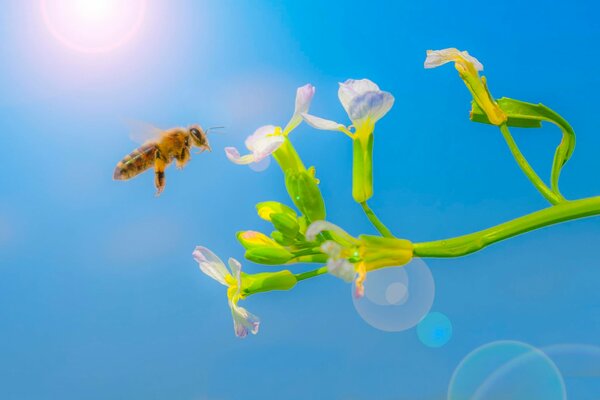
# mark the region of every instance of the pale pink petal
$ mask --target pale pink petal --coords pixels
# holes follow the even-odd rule
[[[270,155],[278,149],[286,140],[284,136],[277,135],[279,136],[267,136],[255,142],[253,150],[254,162],[258,162],[262,160]]]
[[[245,144],[248,149],[253,152],[257,142],[263,139],[268,136],[274,135],[278,127],[271,125],[267,125],[257,128],[255,132],[246,139]]]
[[[348,260],[344,259],[330,259],[327,263],[327,268],[329,273],[343,280],[348,283],[352,282],[356,276],[356,272],[354,267]]]
[[[297,89],[295,104],[295,109],[294,113],[292,117],[284,129],[282,134],[286,135],[298,126],[302,121],[302,117],[301,115],[308,112],[310,107],[311,102],[315,92],[315,88],[312,84],[307,84]]]
[[[350,105],[354,100],[357,97],[367,92],[376,92],[380,90],[378,85],[367,79],[353,80],[355,79],[349,79],[343,83],[339,83],[338,97],[345,110],[349,114]]]
[[[308,113],[311,102],[316,90],[314,86],[310,84],[307,84],[297,89],[295,104],[295,110],[294,114],[298,114]]]
[[[474,57],[465,51],[462,52],[455,48],[446,48],[448,49],[436,50],[427,50],[427,56],[423,66],[426,68],[435,68],[450,62],[459,62],[463,60],[472,64],[478,72],[483,70],[483,65]]]
[[[389,92],[379,91],[375,92],[371,91],[355,97],[349,107],[348,114],[355,126],[360,125],[360,121],[367,118],[373,123],[375,123],[384,116],[385,116],[394,104],[394,98]]]
[[[226,147],[225,150],[226,155],[229,160],[237,164],[242,165],[249,164],[255,161],[254,155],[253,154],[249,154],[242,156],[240,156],[240,154],[238,150],[234,147]]]
[[[308,241],[314,241],[321,232],[326,231],[332,234],[335,238],[337,242],[344,246],[351,246],[356,245],[358,241],[338,226],[334,224],[327,221],[320,220],[314,222],[308,227],[306,231],[305,236]]]
[[[345,126],[339,123],[329,120],[318,117],[306,113],[301,115],[307,123],[314,128],[322,130],[339,131],[343,131],[347,129]]]
[[[234,303],[230,301],[229,303],[232,313],[233,320],[234,324],[234,331],[237,337],[241,338],[245,338],[248,334],[248,333],[257,334],[259,330],[260,323],[260,319],[256,316],[252,314],[242,307],[239,307]]]
[[[229,273],[220,258],[208,249],[202,246],[197,246],[193,253],[193,258],[197,261],[202,272],[224,285],[227,286],[225,278]]]

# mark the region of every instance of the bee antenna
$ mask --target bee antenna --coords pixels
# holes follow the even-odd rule
[[[206,133],[208,133],[212,130],[220,129],[224,129],[226,127],[222,126],[214,126],[216,127],[211,127],[206,130]],[[214,132],[217,133],[219,132]]]

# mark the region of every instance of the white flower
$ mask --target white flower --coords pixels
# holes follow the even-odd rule
[[[352,282],[357,274],[356,268],[348,259],[349,255],[355,252],[356,247],[359,245],[359,241],[350,235],[338,226],[332,223],[323,220],[313,222],[308,228],[305,235],[308,241],[312,241],[316,240],[318,235],[326,231],[332,236],[334,240],[327,240],[321,246],[321,251],[328,256],[327,267],[329,273],[347,282]]]
[[[259,162],[277,150],[284,142],[286,136],[302,122],[302,114],[308,112],[311,102],[315,92],[315,87],[309,83],[297,89],[294,113],[287,125],[283,128],[272,125],[268,125],[260,127],[250,136],[246,139],[245,144],[251,154],[241,156],[239,151],[234,147],[226,147],[225,150],[228,159],[237,164],[249,164],[253,162]]]
[[[349,283],[353,281],[356,275],[355,266],[342,256],[343,250],[339,244],[333,241],[326,241],[321,246],[321,250],[328,255],[327,268],[329,273]]]
[[[462,51],[462,52],[455,48],[446,48],[448,49],[436,50],[427,50],[426,54],[427,56],[423,66],[426,68],[436,68],[449,62],[466,63],[470,63],[476,71],[483,71],[483,66],[476,58],[472,56],[466,51]]]
[[[454,47],[440,50],[427,50],[427,55],[424,64],[424,68],[435,68],[450,62],[454,62],[455,68],[471,93],[475,102],[485,113],[490,122],[495,125],[499,126],[503,124],[507,121],[507,116],[495,101],[490,92],[484,77],[479,77],[479,71],[483,71],[483,65],[474,57],[465,51],[460,51]]]
[[[230,271],[228,271],[221,259],[208,249],[201,246],[197,246],[193,253],[193,257],[197,261],[202,272],[209,276],[223,285],[228,287],[227,293],[229,306],[230,306],[234,323],[234,329],[236,336],[242,338],[246,337],[249,333],[256,334],[259,329],[260,322],[259,318],[249,312],[244,308],[237,306],[238,301],[244,297],[241,291],[242,286],[241,269],[241,264],[233,258],[228,259]]]
[[[340,123],[311,115],[306,113],[301,114],[307,123],[317,129],[336,131],[341,131],[352,137],[359,135],[367,135],[373,132],[374,126],[377,121],[387,114],[394,102],[394,98],[389,92],[381,91],[377,85],[368,79],[355,80],[351,79],[339,84],[338,96],[340,101],[353,124],[349,127]],[[356,130],[354,133],[349,130],[352,126]]]

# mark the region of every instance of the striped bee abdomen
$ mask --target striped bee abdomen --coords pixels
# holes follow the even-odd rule
[[[114,171],[113,179],[118,180],[126,180],[134,177],[153,166],[158,148],[157,143],[146,143],[123,158],[117,165]]]

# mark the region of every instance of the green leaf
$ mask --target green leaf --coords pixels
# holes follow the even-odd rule
[[[557,148],[554,157],[551,175],[551,185],[554,192],[559,193],[558,182],[561,170],[570,158],[574,150],[576,141],[575,132],[565,119],[551,109],[542,104],[534,104],[520,101],[508,98],[502,98],[497,100],[498,105],[507,114],[508,118],[507,125],[512,127],[531,128],[540,128],[543,121],[553,123],[561,129],[563,135],[561,142]],[[490,124],[490,122],[485,114],[477,104],[473,101],[471,112],[471,121]]]

